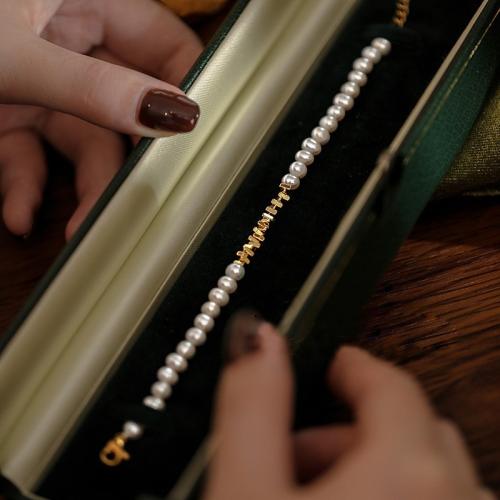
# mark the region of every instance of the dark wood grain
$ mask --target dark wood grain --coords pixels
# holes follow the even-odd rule
[[[416,375],[426,388],[439,412],[455,421],[462,430],[478,464],[483,479],[500,495],[500,204],[500,200],[459,200],[430,207],[423,216],[385,275],[365,312],[365,325],[360,341],[361,345],[382,356],[396,362]]]

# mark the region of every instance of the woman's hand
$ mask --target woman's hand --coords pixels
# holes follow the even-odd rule
[[[353,425],[334,425],[302,431],[295,435],[291,435],[292,377],[285,342],[269,324],[258,326],[256,338],[245,343],[253,347],[252,352],[239,357],[226,368],[220,384],[214,431],[216,451],[209,475],[205,500],[463,500],[480,500],[493,499],[492,494],[482,488],[461,436],[455,426],[435,415],[419,385],[407,373],[356,348],[345,347],[340,350],[331,365],[328,375],[330,387],[351,406],[356,417]],[[242,353],[241,341],[237,351]]]
[[[0,5],[0,190],[3,200],[3,218],[9,230],[18,235],[27,235],[31,230],[35,213],[41,202],[46,176],[46,168],[40,138],[45,138],[73,162],[76,168],[76,184],[79,206],[66,228],[67,237],[71,236],[122,163],[124,154],[122,141],[118,133],[154,137],[189,131],[195,126],[199,113],[198,106],[175,87],[200,53],[201,45],[194,33],[168,10],[152,0],[1,0]]]

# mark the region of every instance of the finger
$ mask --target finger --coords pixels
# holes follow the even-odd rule
[[[157,137],[179,132],[187,132],[193,129],[199,117],[198,105],[181,93],[177,88],[162,81],[133,70],[70,51],[34,36],[26,36],[17,42],[5,64],[7,71],[0,87],[0,101],[10,104],[28,104],[37,105],[71,114],[98,125],[124,133]]]
[[[355,429],[351,426],[329,426],[304,430],[297,433],[294,439],[294,451],[297,476],[300,481],[307,481],[316,477],[330,467],[335,461],[339,457],[345,453],[353,447],[356,439]]]
[[[354,410],[361,430],[367,436],[381,439],[404,446],[412,442],[426,444],[432,436],[432,425],[434,421],[434,414],[423,391],[414,379],[403,371],[388,363],[374,357],[358,348],[343,347],[338,352],[329,370],[329,381],[334,391],[340,394]]]
[[[498,497],[494,494],[492,490],[486,488],[482,488],[479,493],[479,495],[478,499],[481,500],[497,500]]]
[[[28,106],[4,105],[0,104],[0,136],[11,132],[16,129],[25,129],[30,128],[35,129],[43,124],[48,112],[44,108]]]
[[[0,188],[3,201],[3,217],[6,227],[13,233],[20,236],[27,236],[32,230],[35,214],[41,204],[47,176],[43,149],[35,133],[28,130],[19,130],[0,137]]]
[[[174,14],[159,3],[148,0],[130,0],[126,2],[119,0],[111,0],[106,2],[99,2],[104,18],[104,45],[119,58],[134,66],[163,80],[178,85],[201,52],[202,44],[192,30]]]
[[[80,200],[77,208],[71,217],[66,226],[65,232],[65,236],[66,242],[70,240],[81,225],[94,206],[104,190],[107,185],[103,185],[101,191],[93,191],[82,197]]]
[[[292,473],[292,446],[290,432],[292,396],[292,377],[286,345],[283,339],[271,325],[263,322],[258,329],[259,350],[234,361],[224,370],[219,387],[214,426],[214,431],[217,449],[211,468],[211,479],[208,488],[214,498],[261,498],[264,493],[268,495],[273,492],[281,491],[291,483]]]
[[[442,445],[445,453],[449,461],[454,464],[455,471],[458,471],[458,477],[468,484],[478,484],[479,480],[474,463],[468,451],[463,437],[458,427],[451,420],[441,419],[436,422],[436,428],[437,438]]]
[[[19,9],[17,4],[13,10],[11,5],[11,11],[18,12],[25,17],[24,19],[35,33],[40,34],[64,2],[64,0],[44,0],[42,7],[39,0],[24,0],[23,9]],[[16,0],[12,3],[17,3]]]
[[[66,238],[70,239],[123,163],[124,157],[124,146],[120,136],[108,130],[95,126],[69,115],[58,113],[52,113],[45,126],[41,132],[45,138],[74,163],[75,167],[75,183],[79,206],[68,223],[66,230]]]
[[[92,51],[91,55],[96,58],[109,62],[113,64],[119,65],[127,67],[127,63],[117,57],[109,51],[102,47],[98,47],[98,48]],[[135,135],[130,136],[130,140],[133,146],[137,145],[141,138],[139,135]]]
[[[108,50],[102,47],[98,47],[89,54],[93,57],[106,62],[117,65],[125,67],[131,67],[127,63],[112,53]],[[138,69],[137,67],[132,69]]]

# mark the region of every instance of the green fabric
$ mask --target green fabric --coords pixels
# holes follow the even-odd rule
[[[497,82],[493,87],[485,106],[477,120],[463,148],[455,160],[449,172],[443,180],[436,194],[436,199],[459,194],[477,196],[500,195],[500,86]]]

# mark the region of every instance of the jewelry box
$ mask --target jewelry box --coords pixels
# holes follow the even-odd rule
[[[323,372],[338,344],[355,338],[359,313],[375,283],[410,230],[465,141],[497,74],[498,9],[494,0],[451,1],[413,0],[407,25],[393,26],[394,0],[249,0],[238,2],[184,82],[183,89],[200,104],[201,118],[193,133],[162,139],[141,141],[73,239],[58,258],[2,340],[0,355],[0,489],[7,498],[93,499],[188,498],[196,482],[193,458],[209,432],[213,394],[222,361],[224,323],[235,310],[251,307],[276,324],[291,343],[297,380],[297,426],[329,421],[336,412],[336,403],[324,394]],[[247,267],[245,276],[180,378],[161,412],[143,404],[168,353],[174,352],[219,278],[245,242],[271,199],[283,205]],[[300,189],[283,189],[283,177],[301,144],[328,109],[362,49],[377,37],[391,41],[391,51],[374,67],[354,104],[299,183]],[[113,467],[102,462],[102,451],[127,421],[141,422],[142,436],[127,443],[128,459]],[[287,197],[276,198],[279,188]]]

